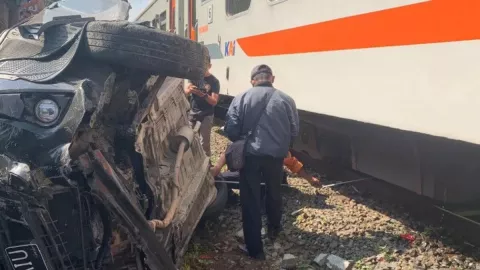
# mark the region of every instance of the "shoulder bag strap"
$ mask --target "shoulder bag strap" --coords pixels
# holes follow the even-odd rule
[[[276,91],[275,88],[274,90],[269,92],[266,96],[264,104],[262,109],[257,116],[257,118],[256,118],[253,126],[252,127],[252,128],[247,135],[247,137],[250,137],[256,130],[258,126],[260,120],[264,114],[267,107],[273,95]]]

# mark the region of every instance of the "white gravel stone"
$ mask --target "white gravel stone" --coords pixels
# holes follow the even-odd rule
[[[281,267],[283,269],[294,269],[297,267],[298,261],[297,257],[291,254],[285,254],[282,260]]]
[[[327,267],[328,267],[333,270],[350,270],[353,268],[353,264],[349,261],[335,255],[329,255],[327,258],[327,264],[326,262]]]
[[[303,269],[313,259],[320,261],[318,253],[334,254],[346,260],[354,261],[362,269],[373,269],[377,265],[384,266],[396,264],[396,269],[414,269],[418,267],[432,269],[446,268],[455,269],[473,269],[480,270],[480,252],[476,251],[460,253],[463,249],[460,244],[442,240],[443,236],[448,237],[443,228],[424,223],[405,212],[404,209],[374,199],[356,192],[347,185],[335,189],[327,188],[319,189],[308,187],[295,187],[283,193],[284,209],[283,234],[275,242],[280,243],[281,249],[274,249],[274,243],[265,240],[264,251],[267,256],[278,255],[279,260],[252,263],[248,269],[279,269],[284,252],[298,255],[297,267]],[[238,204],[228,206],[221,221],[207,226],[209,237],[195,237],[191,242],[201,244],[203,249],[215,242],[213,249],[218,255],[218,264],[233,259],[240,269],[245,269],[245,257],[236,255],[231,252],[244,237],[241,227],[241,209]],[[214,127],[212,134],[212,163],[216,160],[225,149],[228,139],[218,133],[220,127]],[[287,181],[293,185],[305,185],[306,181],[290,173]],[[307,171],[316,177],[320,177],[324,184],[329,184],[329,180],[306,168]],[[409,241],[402,238],[403,234],[411,234],[417,240]],[[341,268],[337,264],[337,269],[350,269],[343,264]],[[322,267],[328,270],[325,257],[325,263]],[[264,225],[268,224],[264,218]],[[379,253],[384,254],[378,258]]]
[[[326,263],[327,257],[330,255],[328,254],[323,253],[321,254],[320,254],[312,261],[319,266],[324,266]]]
[[[353,268],[353,264],[349,261],[342,258],[338,256],[324,253],[322,253],[317,256],[313,261],[316,265],[321,266],[326,266],[330,269],[335,270],[349,270]]]

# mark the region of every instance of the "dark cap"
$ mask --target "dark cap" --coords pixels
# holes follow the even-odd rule
[[[251,80],[254,80],[255,77],[260,74],[264,74],[273,75],[272,69],[268,66],[264,64],[262,64],[253,68],[253,69],[251,73]]]

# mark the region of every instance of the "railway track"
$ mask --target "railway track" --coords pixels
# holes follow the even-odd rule
[[[207,223],[205,227],[197,231],[186,259],[188,269],[279,269],[282,256],[287,253],[299,257],[298,269],[314,269],[308,265],[320,253],[334,254],[354,264],[354,269],[368,270],[395,269],[469,269],[480,270],[480,251],[472,242],[467,233],[461,234],[455,232],[473,232],[468,228],[461,228],[456,218],[450,223],[450,216],[443,216],[430,207],[427,201],[421,201],[405,190],[401,190],[383,181],[374,179],[345,184],[335,185],[352,179],[369,178],[357,173],[316,161],[309,162],[307,157],[306,169],[314,168],[321,174],[309,171],[323,180],[324,188],[318,189],[306,184],[304,180],[294,175],[288,175],[288,186],[283,188],[284,235],[277,243],[265,243],[266,263],[248,261],[237,246],[243,240],[238,236],[241,231],[241,210],[238,200],[230,202],[222,215],[213,222]],[[220,120],[212,135],[212,159],[218,158],[228,143],[218,126],[223,126]],[[213,262],[217,267],[211,267]]]
[[[440,226],[446,229],[445,233],[452,238],[458,243],[464,244],[467,248],[475,249],[480,248],[480,205],[475,206],[453,207],[417,194],[413,192],[378,179],[372,178],[371,180],[355,182],[349,185],[357,192],[361,193],[362,195],[372,197],[380,202],[400,206],[406,211],[418,220],[434,226]],[[324,184],[333,184],[337,182],[349,181],[370,176],[346,169],[336,164],[324,162],[314,159],[303,153],[293,150],[294,154],[308,167],[312,170],[327,176],[327,182]],[[220,126],[224,124],[225,116],[228,109],[228,104],[224,103],[218,105],[215,112],[216,124]],[[341,192],[346,189],[342,186],[332,188],[337,189]],[[328,179],[335,179],[335,182],[328,182]]]
[[[471,248],[480,247],[480,223],[478,220],[480,217],[475,211],[469,211],[471,215],[465,216],[458,214],[456,210],[444,205],[440,202],[434,201],[428,198],[416,194],[410,191],[378,179],[373,178],[368,181],[355,182],[350,185],[357,192],[365,196],[369,196],[380,202],[399,206],[403,208],[414,217],[420,221],[433,226],[440,226],[446,229],[449,237],[453,237],[457,243],[462,243]],[[326,164],[312,159],[304,154],[294,151],[294,154],[306,165],[313,170],[326,175],[328,179],[334,179],[337,181],[348,181],[352,179],[357,179],[361,177],[366,177],[365,175],[339,167],[334,164]],[[343,193],[344,188],[339,186],[337,190]]]

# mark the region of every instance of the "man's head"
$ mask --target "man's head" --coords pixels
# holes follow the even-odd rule
[[[207,55],[207,67],[205,72],[205,76],[209,76],[210,74],[210,70],[212,66],[211,61],[210,55]]]
[[[264,64],[262,64],[253,68],[252,72],[251,73],[251,85],[256,86],[263,83],[269,83],[273,84],[275,79],[275,75],[274,77],[273,74],[272,69],[268,66]]]

